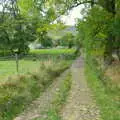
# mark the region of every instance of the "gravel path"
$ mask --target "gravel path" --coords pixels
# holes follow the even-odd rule
[[[60,113],[62,120],[101,120],[99,112],[100,113],[95,101],[91,92],[87,85],[87,83],[85,79],[84,70],[84,63],[82,58],[78,58],[74,63],[71,68],[72,78],[72,86],[66,103],[63,107]],[[45,119],[45,117],[46,117],[44,113],[47,111],[44,111],[49,109],[52,105],[52,102],[56,93],[59,89],[61,83],[64,79],[69,70],[68,70],[64,73],[55,81],[53,83],[39,98],[34,101],[33,102],[24,112],[14,119],[15,120],[32,120],[36,118]]]
[[[52,106],[52,103],[54,99],[54,97],[56,94],[56,93],[59,89],[61,83],[65,78],[69,71],[70,70],[68,70],[64,72],[61,76],[56,79],[53,83],[39,98],[34,101],[33,102],[24,112],[14,119],[15,120],[32,120],[36,118],[38,118],[42,119],[46,117],[44,113],[48,111],[44,111],[47,110]]]
[[[87,83],[85,79],[84,70],[84,63],[82,58],[78,58],[72,66],[71,68],[72,78],[72,87],[70,93],[69,97],[68,95],[68,99],[66,103],[66,104],[61,111],[61,114],[62,120],[100,120],[100,117],[99,110],[96,105],[95,100],[94,102],[92,94],[91,92],[87,85]]]

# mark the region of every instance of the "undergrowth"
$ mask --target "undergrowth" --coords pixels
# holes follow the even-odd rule
[[[71,74],[69,73],[66,78],[63,82],[60,87],[60,89],[56,96],[55,100],[53,102],[53,106],[48,112],[48,119],[46,120],[61,120],[60,116],[59,115],[59,109],[60,111],[62,107],[66,101],[69,91],[71,87],[71,81],[72,83],[71,78]]]
[[[109,78],[105,77],[101,69],[99,69],[98,65],[94,62],[88,61],[88,64],[86,64],[86,74],[88,82],[93,91],[95,95],[96,100],[100,108],[101,114],[103,120],[120,120],[120,92],[118,88],[112,85]]]
[[[28,105],[36,98],[41,94],[41,92],[45,90],[45,88],[49,86],[55,78],[61,74],[64,70],[68,68],[71,63],[71,61],[66,63],[65,61],[61,61],[63,62],[52,63],[50,62],[47,66],[44,64],[42,64],[39,70],[33,73],[30,73],[26,75],[20,75],[13,77],[9,78],[10,80],[5,83],[0,85],[0,120],[13,120],[16,115],[23,111],[27,105]]]
[[[68,74],[67,75],[65,79],[61,84],[59,90],[59,92],[58,90],[54,99],[53,98],[52,106],[49,110],[48,108],[47,117],[44,119],[40,119],[42,118],[33,119],[36,120],[61,120],[61,118],[59,114],[60,111],[62,107],[65,103],[71,87],[72,82],[71,79],[71,74],[70,73]]]

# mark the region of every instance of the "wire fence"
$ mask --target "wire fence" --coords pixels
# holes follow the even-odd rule
[[[59,60],[74,59],[75,55],[74,57],[73,54],[60,54],[56,55],[44,54],[30,54],[26,55],[22,54],[13,54],[15,55],[4,56],[0,56],[0,61],[4,61],[2,62],[6,61],[10,62],[8,61],[13,61],[15,64],[15,68],[13,68],[17,70],[14,70],[18,73],[19,73],[19,69],[21,66],[20,61],[23,60],[28,61],[26,60],[35,61],[33,62],[38,61],[42,61],[46,60],[44,61],[50,60],[54,61]]]
[[[75,57],[73,54],[60,54],[56,55],[52,54],[54,55],[50,54],[38,54],[40,55],[36,54],[31,54],[25,55],[21,54],[17,54],[18,59],[22,60],[20,59],[25,59],[36,60],[34,59],[39,60],[40,60],[44,59],[42,60],[47,59],[69,59]],[[0,56],[0,61],[3,60],[15,60],[16,58],[16,54],[12,55],[6,56]]]

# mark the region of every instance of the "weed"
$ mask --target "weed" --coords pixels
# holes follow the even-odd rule
[[[25,107],[31,103],[31,101],[32,101],[40,95],[42,91],[44,91],[52,82],[55,78],[61,74],[64,70],[68,68],[71,63],[71,62],[66,63],[61,61],[60,63],[53,63],[55,62],[49,64],[49,68],[45,63],[44,67],[43,65],[41,70],[41,68],[36,71],[35,72],[24,75],[19,75],[15,77],[10,77],[9,80],[11,81],[8,81],[0,85],[0,119],[3,120],[13,120],[14,117],[25,109]],[[55,65],[56,64],[56,67]]]
[[[66,101],[67,97],[71,87],[72,82],[71,79],[71,74],[69,73],[61,85],[59,90],[56,95],[55,99],[53,100],[53,104],[52,108],[48,110],[47,115],[48,115],[48,119],[44,119],[47,120],[61,120],[60,115],[59,117],[59,112]]]

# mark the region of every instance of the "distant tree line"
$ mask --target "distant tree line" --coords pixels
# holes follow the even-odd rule
[[[11,53],[17,52],[18,54],[22,53],[26,53],[30,50],[29,49],[28,45],[32,42],[36,40],[39,40],[44,47],[53,45],[51,40],[47,35],[47,31],[52,21],[56,19],[57,16],[52,6],[50,8],[50,4],[46,6],[45,7],[45,3],[48,4],[43,0],[1,0],[0,3],[0,9],[1,7],[0,14],[0,51],[3,51],[4,55],[8,50]]]
[[[60,46],[71,48],[75,46],[75,40],[76,42],[75,37],[75,35],[71,34],[73,33],[67,32],[66,34],[59,39],[57,41],[57,45]]]
[[[68,12],[72,9],[82,4],[84,4],[85,7],[82,13],[83,13],[83,19],[79,20],[77,26],[76,25],[78,32],[76,39],[77,47],[78,50],[82,45],[87,56],[95,56],[97,53],[97,56],[102,56],[106,64],[111,64],[113,60],[113,53],[115,53],[118,57],[120,61],[120,5],[120,0],[56,0],[20,0],[1,0],[0,3],[2,9],[0,12],[0,49],[4,51],[9,50],[13,53],[16,49],[19,53],[23,52],[25,53],[29,50],[28,48],[28,44],[33,41],[37,39],[38,40],[45,46],[51,46],[52,44],[51,40],[50,39],[47,35],[48,30],[52,29],[56,26],[52,26],[52,24],[55,20],[59,21],[60,16]],[[63,37],[63,39],[58,42],[62,45],[69,45],[69,49],[74,43],[71,38],[72,38],[72,35],[68,34]]]

